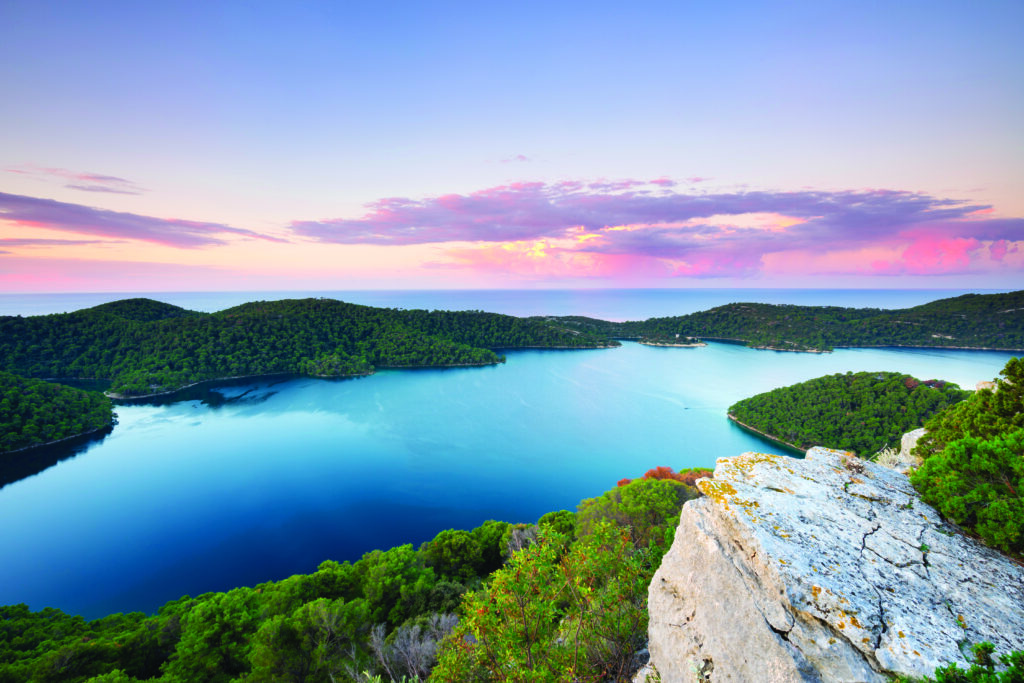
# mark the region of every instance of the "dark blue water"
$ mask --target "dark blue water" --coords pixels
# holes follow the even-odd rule
[[[656,465],[713,467],[716,458],[773,448],[727,422],[725,409],[741,397],[829,373],[851,370],[893,370],[954,381],[964,386],[995,377],[1011,353],[876,349],[844,350],[822,355],[757,351],[723,343],[695,349],[654,348],[629,343],[609,350],[510,352],[507,364],[480,368],[383,372],[357,380],[292,379],[238,384],[187,400],[161,405],[120,405],[120,422],[113,433],[46,471],[0,488],[0,604],[25,602],[35,609],[51,606],[93,617],[113,611],[151,610],[169,599],[312,571],[324,559],[356,559],[367,550],[425,541],[444,528],[470,528],[485,520],[533,521],[546,511],[568,508]]]

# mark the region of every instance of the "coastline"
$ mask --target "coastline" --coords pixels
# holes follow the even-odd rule
[[[140,395],[127,395],[108,391],[103,394],[113,400],[130,401],[169,396],[193,387],[205,384],[247,379],[257,379],[286,376],[305,377],[310,377],[322,379],[345,379],[363,377],[373,375],[377,369],[418,369],[464,367],[479,367],[503,363],[504,359],[492,362],[470,363],[438,365],[376,365],[373,370],[366,372],[335,375],[318,375],[289,372],[258,373],[249,375],[229,376],[205,379],[172,389]]]
[[[150,398],[172,395],[178,392],[207,383],[211,383],[229,381],[239,379],[252,379],[268,377],[274,377],[297,374],[288,372],[277,372],[273,373],[262,373],[258,374],[213,378],[201,380],[169,390],[140,395],[126,395],[115,392],[107,391],[103,392],[105,396],[113,400],[129,401]],[[360,375],[347,375],[344,377],[355,376],[362,376]],[[330,376],[319,376],[322,377],[332,377]]]
[[[816,353],[818,354],[831,353],[831,350],[817,349],[779,348],[781,347],[765,346],[751,346],[747,348],[759,350],[768,350],[785,352],[808,353]]]
[[[688,343],[679,343],[657,342],[640,339],[637,343],[648,346],[684,348],[690,348],[705,347],[708,345],[704,342]]]
[[[783,348],[768,346],[752,346],[753,341],[739,338],[727,338],[702,336],[701,339],[739,345],[743,345],[747,348],[758,350],[763,350],[782,351],[804,353],[831,353],[831,351],[822,349],[805,349]],[[850,348],[858,348],[856,347],[847,347]]]
[[[740,421],[731,413],[727,413],[727,418],[735,424],[772,442],[783,446],[792,451],[801,455],[805,454],[806,450],[794,445],[779,438],[757,429]]]
[[[113,400],[130,401],[169,396],[184,390],[207,383],[213,383],[243,379],[254,379],[290,375],[314,377],[328,379],[332,378],[337,379],[363,377],[371,375],[378,369],[418,369],[472,367],[481,367],[505,363],[504,358],[491,362],[442,364],[438,365],[377,365],[369,372],[334,375],[306,375],[302,373],[285,372],[260,373],[249,375],[230,376],[205,379],[164,391],[159,391],[138,395],[127,395],[112,391],[104,391],[104,395]],[[508,350],[529,349],[554,350],[580,350],[617,348],[622,344],[606,344],[608,345],[576,346],[504,346],[499,348]]]
[[[92,435],[108,430],[112,430],[117,423],[115,413],[110,422],[103,426],[81,432],[56,440],[24,447],[12,450],[0,452],[0,456],[5,456],[18,453],[24,453],[32,450],[60,444],[75,439]]]
[[[988,351],[1011,352],[1024,352],[1024,348],[1020,347],[992,347],[933,345],[895,344],[875,344],[871,345],[849,346],[844,345],[833,348],[898,348],[921,349],[959,350],[970,351]]]
[[[491,350],[588,350],[617,348],[621,347],[621,343],[610,343],[612,344],[579,346],[547,346],[537,345],[515,346],[501,346],[492,348]]]

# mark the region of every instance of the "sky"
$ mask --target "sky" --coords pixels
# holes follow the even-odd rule
[[[154,2],[2,0],[0,9],[0,292],[627,287],[744,287],[1021,289],[1024,282],[1024,2],[915,1],[673,2],[395,2]]]

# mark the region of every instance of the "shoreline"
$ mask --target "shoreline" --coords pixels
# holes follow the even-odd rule
[[[757,429],[738,420],[731,413],[727,413],[727,418],[735,424],[772,442],[783,446],[793,451],[802,455],[806,453],[806,449],[801,448],[772,435]]]
[[[24,447],[18,449],[0,452],[0,456],[6,456],[11,454],[28,452],[32,450],[60,444],[67,441],[91,435],[107,430],[111,430],[116,426],[117,422],[115,413],[109,424],[100,427],[75,434],[56,440]]]
[[[614,348],[619,348],[622,344],[608,344],[604,345],[572,346],[541,346],[537,345],[527,346],[505,346],[495,347],[491,350],[594,350]]]
[[[169,396],[184,390],[204,384],[244,379],[252,379],[290,375],[301,377],[312,377],[324,379],[343,379],[370,376],[378,369],[436,369],[466,367],[482,367],[504,363],[504,358],[492,362],[462,363],[435,365],[379,365],[369,372],[344,374],[340,375],[314,375],[291,372],[276,372],[211,378],[201,380],[164,391],[159,391],[138,395],[126,395],[118,392],[108,391],[102,393],[111,400],[130,401]],[[616,348],[621,345],[593,346],[531,346],[499,347],[506,350],[532,349],[569,350],[582,350]]]
[[[169,390],[140,395],[126,395],[115,392],[103,392],[105,396],[113,400],[129,401],[168,396],[203,384],[224,382],[247,379],[257,379],[288,376],[301,377],[308,377],[320,379],[347,379],[371,376],[379,369],[419,369],[463,367],[480,367],[501,364],[503,360],[491,362],[454,364],[440,365],[379,365],[369,372],[355,373],[336,375],[324,375],[287,372],[258,373],[249,375],[227,376],[201,380]]]
[[[663,342],[647,341],[640,338],[637,343],[643,345],[659,347],[690,348],[706,347],[707,343],[703,342],[689,343],[673,343]]]
[[[770,346],[751,346],[747,348],[751,348],[757,350],[768,350],[784,352],[809,353],[816,353],[818,354],[831,353],[831,350],[817,349],[782,348]]]
[[[895,348],[949,350],[977,351],[1024,352],[1024,347],[1002,347],[968,346],[909,344],[883,343],[877,344],[835,344],[831,350],[817,349],[791,349],[766,346],[750,346],[751,342],[746,339],[703,336],[699,338],[709,341],[737,344],[742,344],[751,349],[813,353],[830,353],[837,349]]]
[[[107,391],[103,392],[105,396],[113,400],[129,401],[170,395],[206,383],[229,381],[239,379],[251,379],[269,377],[274,377],[297,374],[286,372],[269,373],[213,378],[201,380],[169,390],[140,395],[126,395],[115,392]],[[346,375],[349,376],[360,376],[358,375]],[[330,377],[328,376],[318,376],[321,377]]]
[[[835,346],[834,348],[898,348],[921,349],[958,350],[971,351],[989,351],[1012,352],[1024,352],[1024,348],[1018,347],[992,347],[933,345],[893,344],[872,344],[874,345],[851,346]]]

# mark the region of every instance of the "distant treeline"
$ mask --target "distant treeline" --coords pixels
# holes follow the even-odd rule
[[[838,347],[907,346],[951,348],[987,348],[1024,351],[1024,294],[1023,290],[1005,294],[971,294],[936,301],[908,309],[889,310],[869,308],[859,309],[828,306],[806,306],[753,303],[734,303],[683,316],[653,318],[643,321],[611,322],[577,316],[539,318],[587,332],[623,339],[670,340],[679,337],[696,337],[704,339],[738,341],[752,346],[801,351],[823,351]]]
[[[39,380],[23,378],[0,370],[0,454],[42,445],[111,426],[114,418],[111,402],[103,395]]]
[[[953,384],[937,380],[921,381],[908,375],[892,372],[848,372],[825,376],[760,394],[740,401],[728,408],[730,417],[745,425],[803,450],[815,446],[854,451],[861,456],[871,456],[887,445],[898,447],[902,434],[918,427],[941,410],[968,397],[970,393]]]
[[[166,392],[201,381],[240,376],[289,373],[323,376],[364,375],[379,367],[480,365],[500,362],[504,359],[491,349],[525,347],[592,348],[618,344],[601,336],[550,323],[476,311],[457,312],[385,309],[361,306],[328,299],[312,299],[249,303],[209,315],[146,299],[126,299],[67,314],[26,317],[0,317],[0,368],[25,376],[50,379],[109,379],[112,391],[127,396]]]

